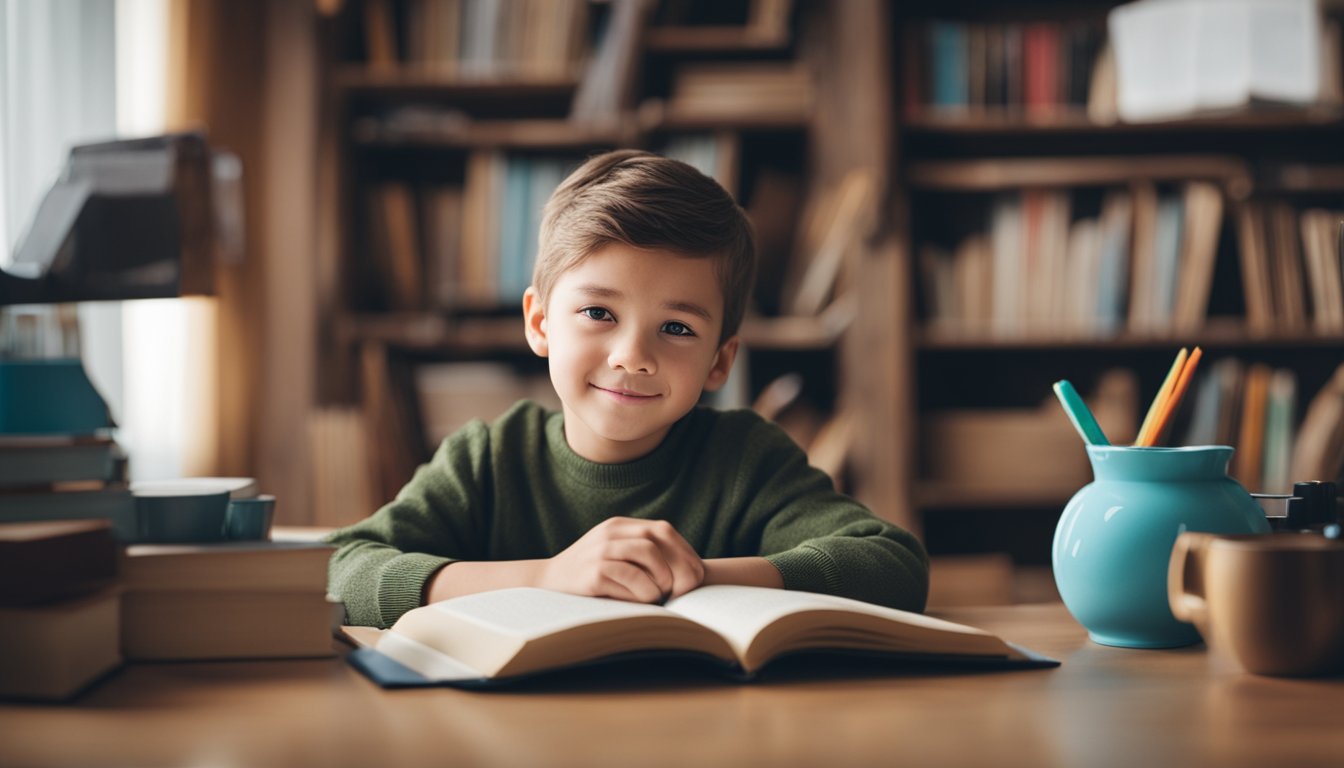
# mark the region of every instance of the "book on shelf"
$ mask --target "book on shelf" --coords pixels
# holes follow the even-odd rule
[[[408,184],[397,182],[386,182],[375,185],[369,192],[369,216],[371,247],[371,260],[387,287],[386,298],[390,308],[398,310],[414,310],[424,306],[423,288],[425,280],[420,235],[416,215],[415,193]]]
[[[1342,364],[1309,403],[1293,446],[1291,462],[1293,480],[1336,480],[1344,476],[1344,364]]]
[[[1262,103],[1308,106],[1335,100],[1327,72],[1339,73],[1340,63],[1331,22],[1323,23],[1318,0],[1144,0],[1115,7],[1109,15],[1108,27],[1116,58],[1119,114],[1126,121],[1137,122],[1168,119],[1213,110],[1244,109]]]
[[[743,679],[753,678],[775,659],[793,653],[824,651],[874,655],[920,663],[961,663],[994,667],[1044,667],[1058,664],[981,630],[921,615],[827,595],[752,587],[718,585],[702,587],[660,606],[574,595],[531,588],[511,588],[450,599],[410,610],[388,630],[345,627],[345,637],[360,647],[348,657],[357,668],[383,686],[447,685],[486,688],[554,670],[629,657],[634,654],[693,656]]]
[[[904,49],[904,105],[907,115],[989,113],[1049,116],[1067,109],[1081,112],[1088,103],[1104,38],[1103,26],[1096,20],[1083,19],[976,22],[937,18],[908,24],[902,37]]]
[[[1341,263],[1339,243],[1334,233],[1344,214],[1312,208],[1300,212],[1287,202],[1251,200],[1238,205],[1236,213],[1240,263],[1245,298],[1248,328],[1262,334],[1276,331],[1303,332],[1309,328],[1319,334],[1344,333],[1344,267]]]
[[[109,586],[117,579],[119,545],[112,532],[110,523],[106,520],[87,519],[0,523],[0,606],[18,606],[55,601]]]
[[[1223,193],[1216,184],[1199,180],[1160,186],[1150,181],[1137,181],[1125,188],[1101,188],[1098,208],[1095,189],[1028,189],[1000,194],[991,202],[986,229],[966,232],[951,247],[937,242],[922,243],[918,254],[920,282],[931,328],[954,332],[987,332],[1006,337],[1029,335],[1107,336],[1126,330],[1138,334],[1153,335],[1198,331],[1207,319],[1223,220]]]
[[[522,79],[574,72],[585,54],[588,5],[584,0],[370,0],[364,4],[363,30],[367,65],[374,70],[387,70],[403,65],[461,79]]]
[[[122,663],[119,638],[120,616],[120,594],[114,586],[96,592],[65,600],[25,606],[0,606],[0,672],[0,697],[55,701],[69,699]]]

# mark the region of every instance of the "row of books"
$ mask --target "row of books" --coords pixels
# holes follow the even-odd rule
[[[1344,222],[1344,212],[1312,208],[1301,210],[1284,201],[1255,201],[1238,207],[1236,222],[1240,246],[1241,266],[1246,292],[1247,321],[1252,330],[1260,332],[1284,331],[1295,332],[1344,333]]]
[[[1335,480],[1344,470],[1344,364],[1339,367],[1330,381],[1314,396],[1305,411],[1305,417],[1298,421],[1300,396],[1297,375],[1292,369],[1271,367],[1263,363],[1246,363],[1236,358],[1224,358],[1211,365],[1197,380],[1184,441],[1186,445],[1236,445],[1232,472],[1248,490],[1272,493],[1290,493],[1294,482],[1304,480]]]
[[[557,187],[582,160],[580,155],[538,155],[481,149],[468,155],[464,184],[414,187],[403,181],[389,181],[370,186],[366,201],[369,261],[376,279],[367,282],[383,287],[374,302],[395,310],[473,308],[517,305],[531,281],[544,205]],[[669,139],[658,151],[679,158],[723,182],[736,167],[736,158],[724,159],[719,138],[709,134],[684,134]]]
[[[1011,337],[1025,335],[1105,337],[1124,332],[1145,335],[1197,332],[1206,323],[1225,219],[1223,193],[1212,183],[1192,182],[1170,186],[1142,182],[1105,191],[1097,215],[1075,215],[1086,195],[1080,191],[1031,189],[999,196],[991,203],[986,230],[971,232],[950,248],[934,242],[922,244],[918,258],[923,297],[930,327],[939,331]],[[1287,202],[1247,202],[1235,207],[1236,239],[1247,326],[1252,333],[1301,332],[1338,333],[1344,331],[1344,277],[1338,233],[1344,215],[1318,209],[1298,210]]]
[[[203,545],[120,545],[107,519],[0,523],[0,647],[0,698],[59,700],[74,696],[127,661],[316,657],[333,655],[332,634],[344,619],[343,605],[326,596],[327,566],[332,547],[312,543],[243,542]]]
[[[1093,75],[1105,38],[1104,22],[1097,20],[978,23],[948,20],[935,20],[906,27],[903,75],[907,114],[915,115],[927,110],[960,110],[975,109],[1020,110],[1030,113],[1055,111],[1063,107],[1083,108],[1088,102]]]
[[[1222,197],[1215,187],[1194,181],[1166,191],[1143,183],[1130,188],[1105,190],[1097,215],[1074,216],[1075,195],[1069,190],[1028,190],[998,196],[990,206],[987,230],[970,233],[951,249],[928,242],[920,248],[919,265],[928,322],[935,330],[1003,336],[1044,335],[1109,336],[1127,329],[1142,333],[1197,329],[1205,319],[1222,215]]]
[[[366,0],[364,18],[366,56],[371,68],[385,68],[407,63],[449,76],[469,78],[505,78],[550,77],[574,74],[587,52],[588,0]]]

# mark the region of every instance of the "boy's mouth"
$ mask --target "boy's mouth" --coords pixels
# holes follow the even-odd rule
[[[627,400],[640,400],[645,401],[657,398],[660,395],[642,393],[637,391],[618,387],[614,388],[605,387],[593,384],[593,387],[618,399]]]

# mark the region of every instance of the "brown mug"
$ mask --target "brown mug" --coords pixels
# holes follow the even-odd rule
[[[1313,676],[1344,672],[1344,543],[1309,534],[1226,535],[1186,532],[1177,537],[1169,563],[1168,599],[1175,618],[1194,624],[1212,650],[1234,658],[1248,673],[1280,676]]]

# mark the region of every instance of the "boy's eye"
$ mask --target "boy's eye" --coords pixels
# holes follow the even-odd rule
[[[612,319],[609,311],[601,307],[585,307],[580,310],[580,314],[592,320],[601,321]]]
[[[696,336],[695,332],[688,326],[678,321],[670,321],[663,324],[662,331],[675,336]]]

